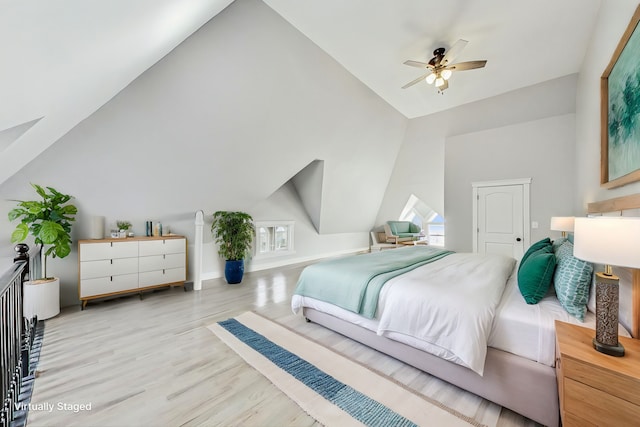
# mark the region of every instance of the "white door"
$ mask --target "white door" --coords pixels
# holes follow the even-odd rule
[[[493,184],[486,185],[474,185],[475,210],[474,214],[475,224],[475,251],[479,253],[489,253],[502,254],[518,259],[522,258],[525,248],[529,247],[528,209],[528,184],[521,184],[497,185]]]

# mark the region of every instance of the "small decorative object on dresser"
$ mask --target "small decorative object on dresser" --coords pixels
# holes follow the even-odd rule
[[[564,427],[595,425],[602,426],[626,426],[637,425],[640,418],[640,340],[623,337],[618,338],[628,350],[625,358],[612,358],[593,350],[592,345],[593,330],[577,325],[556,321],[556,368],[562,423]]]
[[[89,239],[103,239],[105,236],[105,216],[91,216],[91,225]]]
[[[128,221],[125,221],[119,220],[116,222],[120,238],[126,238],[128,234],[128,230],[129,230],[132,224]]]
[[[80,240],[78,249],[79,271],[78,290],[83,309],[89,300],[129,293],[139,293],[141,298],[143,291],[169,286],[183,286],[186,279],[186,238],[182,236],[167,236],[163,237],[135,237],[126,239]]]

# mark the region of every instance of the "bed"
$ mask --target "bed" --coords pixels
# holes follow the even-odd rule
[[[306,268],[301,275],[301,282],[308,281],[308,288],[319,287],[316,293],[299,288],[292,299],[292,310],[303,313],[308,320],[322,325],[462,388],[548,426],[559,426],[560,418],[555,370],[555,336],[554,323],[556,319],[595,328],[595,316],[589,309],[583,322],[567,313],[551,290],[536,305],[526,304],[518,288],[517,273],[519,264],[505,257],[470,254],[440,253],[431,250],[424,262],[386,278],[375,297],[366,296],[359,290],[360,303],[342,303],[325,296],[327,284],[344,279],[346,267],[329,264],[333,271],[324,277],[331,277],[316,285],[305,277]],[[621,274],[621,292],[629,292],[631,304],[627,329],[621,326],[620,333],[637,337],[640,275],[633,269],[629,274]],[[465,275],[477,289],[470,299],[477,300],[482,310],[455,297],[461,291],[453,284],[444,294],[434,298],[428,285],[421,284],[424,277],[437,278],[435,288],[465,280]],[[588,205],[590,214],[640,208],[640,198],[632,196]],[[457,313],[470,311],[479,319],[469,338],[461,338],[453,333],[474,328],[473,323],[467,324]],[[395,253],[395,257],[424,252],[426,248],[408,247],[375,254]],[[422,293],[421,298],[444,304],[442,308],[415,301],[417,293]],[[425,331],[424,325],[434,326],[436,333]],[[478,348],[463,348],[471,342],[479,343]],[[445,317],[447,311],[455,311],[453,319]],[[357,276],[347,276],[347,281],[358,282]],[[452,276],[457,269],[463,272],[462,276]],[[499,274],[494,277],[489,272],[499,270]],[[415,313],[408,307],[416,303]],[[439,340],[442,334],[450,339]],[[356,255],[366,257],[374,254]]]

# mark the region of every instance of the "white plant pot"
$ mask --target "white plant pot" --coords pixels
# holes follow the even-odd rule
[[[48,319],[57,315],[60,311],[60,284],[59,277],[47,280],[28,281],[24,283],[23,288],[24,292],[23,307],[23,316],[29,319],[36,315],[40,321]]]

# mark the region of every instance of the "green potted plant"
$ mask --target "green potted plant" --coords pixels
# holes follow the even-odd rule
[[[48,256],[64,258],[71,253],[71,224],[75,219],[77,208],[72,204],[68,203],[72,198],[72,196],[61,193],[51,187],[44,188],[35,184],[31,184],[41,199],[32,201],[18,201],[17,207],[11,210],[8,215],[10,221],[21,220],[11,235],[11,243],[17,243],[22,242],[31,234],[36,245],[40,245],[43,258],[42,278],[25,283],[24,293],[25,317],[29,314],[36,315],[41,319],[46,319],[59,313],[59,278],[49,277],[47,271],[47,260]],[[45,296],[52,301],[34,301],[30,299],[37,298],[37,294],[47,295]],[[42,289],[35,289],[36,286]]]
[[[219,255],[226,260],[225,265],[225,278],[229,284],[241,283],[244,271],[244,259],[250,252],[255,229],[252,218],[248,213],[240,212],[218,211],[213,214],[213,221],[211,229],[214,238],[219,247]]]
[[[120,238],[126,238],[129,230],[132,224],[129,221],[117,220],[116,223],[118,230]]]

